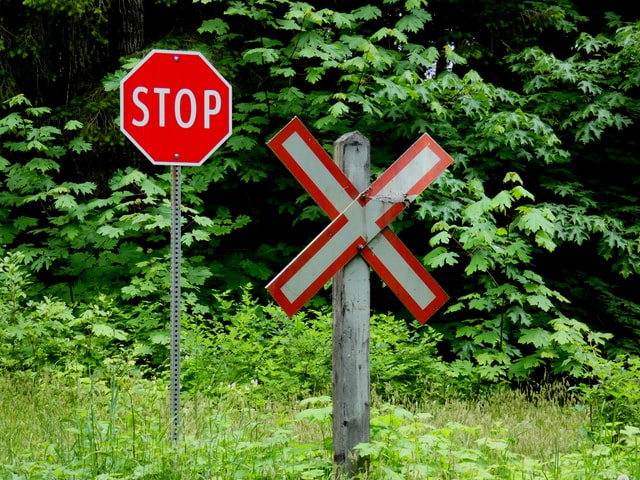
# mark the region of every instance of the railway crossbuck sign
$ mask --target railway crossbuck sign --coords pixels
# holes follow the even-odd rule
[[[389,223],[433,181],[452,161],[451,157],[425,133],[375,181],[364,192],[359,192],[298,118],[294,118],[267,144],[331,219],[331,223],[267,285],[267,289],[287,314],[292,316],[355,255],[360,254],[376,271],[419,322],[424,323],[448,300],[448,296],[402,242],[388,227]]]

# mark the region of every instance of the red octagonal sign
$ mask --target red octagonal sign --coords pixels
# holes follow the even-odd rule
[[[120,114],[121,130],[145,155],[152,163],[160,165],[201,165],[231,134],[232,125],[231,118],[232,105],[231,86],[217,70],[198,52],[182,51],[152,50],[120,83]]]

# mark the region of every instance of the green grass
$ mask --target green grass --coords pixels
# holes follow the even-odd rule
[[[215,395],[183,394],[181,440],[174,447],[169,440],[167,384],[128,376],[98,381],[27,375],[0,378],[0,479],[97,479],[128,478],[159,479],[332,479],[330,398],[321,396],[304,400],[266,399],[259,385],[227,386]],[[372,399],[372,441],[358,448],[368,458],[369,468],[358,478],[379,479],[615,479],[622,473],[633,479],[640,478],[639,429],[627,426],[616,443],[594,443],[588,433],[589,414],[579,405],[558,402],[549,392],[522,393],[502,390],[479,400],[452,400],[442,403],[427,399],[410,404]]]
[[[564,452],[569,451],[584,438],[585,427],[589,420],[585,409],[571,405],[563,405],[555,399],[549,399],[543,391],[527,395],[509,390],[498,390],[485,399],[476,401],[448,400],[443,404],[439,402],[425,402],[419,405],[416,410],[431,414],[430,423],[442,428],[448,424],[459,424],[478,428],[480,436],[486,437],[499,432],[508,437],[509,444],[512,451],[541,460],[549,458],[558,451]]]

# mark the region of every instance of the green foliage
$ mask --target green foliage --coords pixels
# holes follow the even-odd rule
[[[43,310],[75,308],[77,318],[71,321],[68,313],[56,312],[50,323],[37,326],[39,338],[62,343],[70,338],[74,339],[69,348],[85,343],[87,351],[96,350],[96,359],[83,367],[93,367],[108,354],[92,343],[92,337],[114,340],[133,348],[134,356],[156,366],[163,362],[166,351],[167,302],[169,285],[168,234],[170,211],[168,174],[155,177],[131,168],[115,172],[109,184],[108,196],[97,195],[95,183],[68,180],[72,175],[63,166],[63,160],[74,153],[91,147],[77,132],[81,125],[69,120],[63,130],[47,124],[48,109],[32,107],[29,101],[19,95],[6,104],[12,111],[0,120],[3,155],[0,159],[0,177],[3,187],[0,197],[0,221],[4,249],[20,257],[6,257],[11,265],[19,260],[38,278],[28,297],[46,295],[52,301]],[[185,311],[210,315],[211,305],[203,291],[212,277],[224,278],[224,264],[202,265],[202,254],[216,247],[216,239],[246,225],[250,219],[244,215],[233,216],[227,208],[204,206],[199,195],[204,184],[201,173],[186,177],[183,187],[182,212],[184,256],[182,266]],[[56,315],[65,317],[66,326],[85,331],[72,335],[58,324]],[[22,328],[29,322],[39,325],[37,314],[46,315],[37,309],[28,311],[35,317],[21,320]],[[15,335],[25,336],[22,330]]]
[[[205,21],[199,31],[212,39],[211,46],[215,64],[238,80],[236,89],[239,96],[237,117],[238,133],[256,121],[274,128],[296,115],[301,115],[325,136],[332,133],[340,134],[349,126],[362,128],[365,133],[373,127],[372,123],[397,118],[403,112],[418,113],[420,105],[430,94],[424,82],[426,69],[431,68],[440,55],[437,47],[427,47],[411,41],[410,35],[424,30],[431,17],[420,2],[408,2],[397,19],[382,16],[380,7],[362,6],[349,12],[341,12],[297,2],[250,2],[240,7],[236,4],[229,5],[222,17]],[[255,38],[237,36],[235,25],[248,23],[254,26]],[[236,74],[246,68],[254,72],[254,78],[242,79]]]
[[[431,328],[418,326],[417,321],[409,325],[391,316],[382,314],[371,317],[370,362],[373,388],[381,395],[387,398],[415,398],[429,393],[435,397],[447,395],[449,370],[441,360],[438,351],[438,344],[442,340],[441,336]]]
[[[305,319],[298,315],[290,319],[275,305],[260,305],[246,289],[237,303],[231,295],[216,294],[218,316],[214,322],[195,318],[185,324],[185,361],[183,367],[186,385],[226,389],[228,385],[263,385],[265,389],[276,394],[280,393],[286,396],[325,390],[331,381],[331,345],[330,318],[318,312]]]
[[[38,302],[32,275],[26,268],[24,254],[12,253],[5,256],[0,262],[0,368],[13,372],[46,370],[56,365],[59,370],[72,374],[92,372],[99,377],[108,374],[107,364],[132,361],[140,367],[152,367],[164,363],[167,355],[168,334],[161,322],[164,317],[143,301],[132,313],[124,312],[113,299],[103,294],[95,297],[93,303],[73,306],[58,299],[45,297]],[[275,305],[261,305],[246,289],[238,303],[227,295],[216,295],[216,321],[201,312],[183,317],[183,383],[188,390],[204,389],[216,392],[226,392],[230,386],[260,386],[260,392],[285,398],[327,391],[331,384],[331,316],[325,311],[318,311],[312,317],[297,315],[290,319]],[[403,323],[382,316],[372,318],[372,376],[374,389],[384,396],[415,397],[429,391],[439,395],[445,388],[442,378],[445,367],[437,357],[436,346],[437,336],[421,335]]]
[[[611,335],[594,331],[586,325],[564,312],[568,299],[558,291],[548,286],[543,277],[531,268],[532,259],[543,252],[556,249],[557,227],[556,219],[548,205],[532,203],[536,198],[524,188],[522,179],[516,172],[508,172],[502,181],[508,188],[490,196],[485,193],[485,182],[477,179],[469,183],[465,192],[460,184],[455,183],[451,200],[465,207],[448,213],[450,220],[436,222],[432,229],[436,233],[429,242],[433,249],[424,259],[433,268],[449,265],[459,267],[458,272],[475,285],[446,308],[446,314],[456,319],[451,342],[458,359],[456,364],[461,376],[475,378],[474,382],[532,378],[535,372],[547,368],[558,374],[580,378],[587,372],[591,363],[600,356],[602,346]],[[421,210],[426,213],[432,205],[423,203]]]
[[[585,147],[610,136],[617,130],[622,141],[626,141],[624,132],[638,119],[639,100],[631,93],[640,83],[637,73],[640,68],[636,54],[640,44],[636,26],[621,25],[613,19],[611,25],[617,27],[612,36],[600,35],[596,37],[583,33],[576,44],[577,53],[564,61],[537,48],[532,48],[510,58],[513,70],[526,77],[524,88],[528,94],[528,108],[545,116],[550,124],[557,132],[573,135],[580,152],[584,154],[587,165],[593,162],[589,157],[594,154],[598,155],[596,147]],[[640,234],[638,227],[639,212],[635,195],[619,197],[619,188],[598,187],[597,169],[585,172],[590,176],[582,175],[580,170],[567,177],[566,172],[550,177],[543,185],[565,200],[552,206],[560,224],[567,226],[559,235],[562,240],[580,244],[593,237],[598,238],[598,254],[612,263],[612,268],[626,278],[639,273],[637,240]],[[612,168],[617,176],[629,168],[637,167],[637,161],[629,158],[611,144],[611,159],[614,165],[593,167],[599,169]],[[619,71],[631,71],[631,75],[619,76]],[[625,179],[615,182],[624,185]]]
[[[104,361],[118,355],[129,339],[124,326],[116,323],[117,309],[107,297],[101,296],[94,298],[94,305],[75,308],[58,299],[47,297],[35,301],[32,277],[24,265],[24,254],[13,252],[0,259],[0,368],[4,371],[23,371],[48,369],[54,366],[67,372],[85,372],[89,370],[100,370]]]
[[[593,364],[589,377],[589,383],[582,383],[576,387],[589,410],[591,419],[590,431],[598,441],[607,442],[625,441],[627,435],[631,432],[635,433],[635,427],[640,421],[639,375],[640,371],[640,359],[624,355],[613,360]]]
[[[532,379],[549,372],[581,378],[603,352],[638,347],[623,339],[640,335],[634,291],[640,265],[637,181],[633,126],[638,117],[638,28],[610,14],[602,33],[579,32],[580,8],[548,1],[504,4],[504,13],[481,1],[482,19],[494,15],[486,29],[513,49],[508,57],[498,58],[483,36],[446,2],[390,1],[376,6],[350,2],[335,7],[287,0],[234,2],[211,0],[183,7],[203,19],[196,33],[159,38],[154,47],[200,49],[234,86],[233,136],[204,165],[183,175],[184,320],[209,348],[220,348],[208,332],[237,335],[256,319],[281,326],[284,320],[242,296],[247,284],[262,285],[326,224],[319,210],[264,145],[294,115],[300,116],[330,152],[332,141],[349,130],[358,130],[373,141],[373,174],[385,168],[423,132],[429,132],[456,160],[394,225],[444,284],[453,301],[433,322],[442,337],[417,329],[409,335],[415,350],[404,363],[382,364],[393,376],[377,380],[394,388],[417,381],[418,354],[437,348],[455,361],[455,375],[475,383]],[[8,252],[20,252],[33,273],[36,293],[59,299],[77,312],[92,311],[94,304],[112,305],[117,332],[136,357],[154,366],[161,365],[167,342],[168,241],[168,176],[135,167],[116,127],[118,82],[137,62],[141,52],[122,60],[121,69],[105,75],[99,94],[69,99],[72,105],[83,105],[83,123],[69,115],[68,109],[33,107],[21,96],[11,98],[0,121],[1,154],[0,234]],[[72,168],[93,155],[102,160],[125,158],[130,167],[111,162],[97,175]],[[292,344],[272,328],[256,344],[279,351]],[[296,335],[314,320],[327,292],[294,323]],[[488,65],[512,70],[494,83],[487,81]],[[320,366],[311,366],[311,379],[301,390],[317,388]],[[387,318],[383,335],[406,343]],[[519,15],[524,24],[513,39],[511,15]],[[251,293],[267,310],[263,288]],[[232,369],[227,374],[229,384],[246,373]],[[308,344],[295,345],[305,353],[316,340],[305,337]],[[49,9],[66,11],[68,2],[56,2]],[[90,10],[97,2],[79,2],[77,8]],[[154,2],[163,13],[171,2]],[[246,367],[259,371],[257,357]],[[28,5],[45,8],[44,2],[33,0]]]
[[[109,478],[159,478],[336,479],[331,452],[331,398],[320,396],[293,402],[256,401],[256,393],[230,387],[226,394],[209,398],[198,395],[185,395],[182,434],[178,446],[169,445],[165,385],[162,381],[141,379],[126,364],[108,363],[109,374],[105,380],[32,376],[0,379],[0,428],[0,475],[4,478],[70,478],[82,479]],[[496,393],[481,403],[468,402],[453,408],[432,404],[425,410],[402,404],[373,404],[371,417],[372,433],[370,442],[357,445],[357,452],[368,459],[367,471],[353,477],[371,479],[506,479],[616,478],[623,473],[634,479],[638,472],[637,427],[622,428],[619,444],[593,443],[580,436],[579,423],[574,424],[570,408],[560,409],[554,418],[548,418],[550,402],[531,404],[512,396],[508,399]],[[525,453],[518,441],[534,431],[540,436],[530,440],[535,450]],[[506,406],[514,416],[495,422],[486,419]],[[555,429],[536,429],[537,422],[554,422]],[[559,439],[555,445],[544,442],[547,436]]]
[[[431,16],[418,4],[406,4],[404,14],[384,18],[378,8],[365,7],[344,13],[293,2],[231,4],[221,17],[204,22],[199,32],[211,38],[211,54],[217,66],[234,78],[246,67],[255,75],[238,82],[235,90],[238,97],[236,127],[240,135],[253,124],[277,127],[295,115],[301,116],[326,138],[336,138],[348,129],[357,129],[375,139],[385,137],[386,145],[375,145],[374,170],[401,152],[393,150],[428,128],[456,158],[456,164],[423,197],[418,206],[416,218],[435,224],[434,250],[424,260],[432,267],[455,267],[466,257],[464,274],[476,283],[465,292],[455,292],[459,299],[449,310],[458,326],[445,334],[460,359],[481,366],[479,377],[493,381],[503,378],[527,378],[540,367],[550,367],[560,374],[580,375],[583,359],[573,360],[577,348],[587,351],[590,338],[600,347],[606,337],[581,328],[582,336],[566,343],[559,331],[576,320],[559,307],[567,297],[546,283],[543,276],[528,265],[536,258],[555,249],[564,241],[574,241],[561,230],[559,218],[565,211],[555,203],[536,201],[536,194],[522,186],[531,169],[545,165],[565,165],[571,158],[550,122],[537,111],[529,111],[527,97],[487,83],[472,69],[461,77],[451,72],[428,74],[438,60],[462,66],[466,61],[451,49],[415,43],[412,34],[424,31]],[[303,196],[305,204],[294,206],[279,203],[280,212],[309,212],[308,199]],[[249,21],[256,37],[238,37],[236,23]],[[486,196],[485,189],[496,189],[495,176],[504,177],[508,187]],[[230,147],[239,153],[254,147],[240,139]],[[256,164],[237,165],[255,170]],[[302,213],[298,219],[315,217]]]
[[[41,0],[24,0],[24,6],[37,10],[42,10],[52,12],[59,12],[70,16],[83,14],[88,11],[100,13],[100,4],[103,2],[97,2],[94,0],[84,0],[80,1],[60,0],[47,1]]]
[[[331,384],[332,321],[330,313],[323,309],[287,317],[282,310],[273,304],[261,305],[246,288],[238,302],[229,295],[216,295],[218,303],[216,322],[197,317],[186,318],[184,328],[184,383],[188,388],[226,391],[230,385],[239,388],[261,386],[260,392],[268,392],[272,396],[299,396],[329,391]],[[438,357],[437,346],[438,335],[426,328],[418,330],[386,315],[377,315],[371,318],[371,386],[378,394],[389,397],[411,398],[430,392],[442,396],[447,386],[444,381],[446,367]]]
[[[636,472],[638,428],[626,428],[623,442],[616,448],[609,448],[601,444],[591,445],[585,444],[582,451],[575,453],[554,452],[553,462],[546,458],[536,459],[522,454],[514,448],[515,440],[506,429],[498,425],[484,435],[480,426],[473,427],[456,422],[451,422],[441,428],[432,425],[433,414],[429,413],[415,413],[393,405],[384,405],[372,418],[372,438],[370,442],[359,444],[356,448],[359,454],[367,458],[369,472],[355,478],[371,478],[416,479],[423,478],[462,479],[497,479],[598,478],[615,478],[620,471]]]
[[[442,428],[434,428],[429,422],[431,415],[424,413],[416,415],[407,410],[389,405],[383,407],[381,412],[372,419],[372,441],[357,447],[358,453],[368,458],[373,465],[373,469],[382,471],[390,478],[534,478],[535,472],[541,470],[542,465],[511,450],[511,440],[501,430],[493,430],[491,437],[480,437],[480,427],[470,427],[456,423],[451,423]],[[467,445],[458,443],[460,438],[466,438]]]

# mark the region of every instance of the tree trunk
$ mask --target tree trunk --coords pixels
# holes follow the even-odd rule
[[[111,41],[115,49],[117,57],[126,56],[142,49],[144,45],[144,5],[143,0],[117,0],[117,5],[114,9],[114,14],[115,38],[112,37]]]

